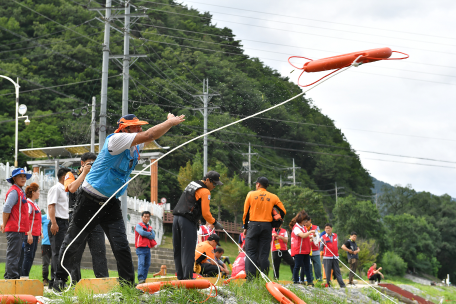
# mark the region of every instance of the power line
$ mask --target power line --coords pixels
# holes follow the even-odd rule
[[[101,78],[96,78],[98,79],[94,79],[83,81],[72,83],[59,85],[47,87],[44,87],[36,89],[28,90],[24,91],[20,91],[20,94],[22,94],[26,93],[40,90],[66,86],[79,84],[81,83],[85,83],[94,81],[101,80]],[[16,93],[7,93],[5,94],[1,94],[0,96],[3,96],[15,94]],[[117,77],[121,75],[119,75],[109,76],[108,78]]]
[[[295,19],[314,21],[335,24],[342,25],[351,26],[359,28],[364,28],[380,30],[392,32],[411,34],[430,37],[443,38],[447,39],[456,40],[456,38],[452,37],[439,36],[435,35],[428,35],[428,34],[408,32],[404,31],[392,30],[380,28],[365,26],[361,26],[357,24],[352,24],[342,23],[330,21],[314,19],[307,18],[301,17],[303,16],[298,17],[286,15],[277,14],[246,9],[242,9],[231,7],[217,5],[192,1],[186,1],[201,4],[212,6],[227,8],[244,11],[246,11],[265,14],[272,15],[280,16],[290,18],[297,18]],[[146,2],[150,2],[152,1],[148,1],[142,0]],[[166,5],[167,4],[161,3],[162,5]]]
[[[211,20],[221,21],[224,22],[238,24],[242,25],[246,25],[250,27],[256,27],[260,28],[271,29],[281,31],[285,31],[289,33],[295,33],[308,35],[329,38],[350,41],[368,43],[374,43],[371,41],[367,41],[337,37],[318,34],[289,30],[291,29],[282,29],[271,27],[243,23],[232,21],[216,19],[211,18]],[[435,53],[439,53],[455,55],[456,53],[446,52],[435,50],[422,49],[418,48],[410,47],[395,45],[390,45],[392,46],[417,50],[431,52]],[[166,13],[181,15],[192,17],[202,18],[206,18],[208,17],[203,17],[186,14],[178,13],[164,10],[152,9],[151,10],[159,11]]]
[[[100,42],[96,41],[89,37],[79,33],[68,27],[64,25],[63,25],[56,21],[42,14],[15,0],[11,0],[17,4],[22,6],[43,17],[69,30],[79,35],[88,39],[93,42],[98,43],[96,44],[101,44]]]
[[[238,15],[234,14],[219,12],[215,12],[211,11],[212,15],[214,13],[219,14],[238,17],[257,20],[272,22],[290,25],[295,25],[305,27],[315,28],[320,29],[355,34],[378,37],[387,38],[404,40],[408,41],[424,43],[436,45],[452,46],[456,46],[455,44],[438,43],[434,42],[419,40],[409,39],[401,37],[396,37],[380,35],[369,33],[364,33],[360,32],[343,30],[339,29],[329,28],[311,25],[307,25],[303,24],[287,22],[262,18],[247,16]],[[196,16],[192,17],[197,17],[203,19],[209,19],[209,20],[213,19],[212,17]],[[151,10],[158,11],[168,12],[169,11],[158,10],[160,9],[146,8]],[[180,6],[175,6],[183,10],[187,10],[187,8]],[[161,4],[163,3],[152,2],[151,3]],[[191,14],[186,16],[192,16]],[[168,5],[167,3],[163,5]]]

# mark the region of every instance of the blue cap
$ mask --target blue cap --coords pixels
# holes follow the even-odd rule
[[[13,177],[14,177],[20,174],[25,174],[27,179],[27,180],[31,178],[32,174],[28,174],[23,168],[17,168],[13,170],[12,173],[11,177],[7,179],[8,182],[12,184],[14,184],[14,182]]]

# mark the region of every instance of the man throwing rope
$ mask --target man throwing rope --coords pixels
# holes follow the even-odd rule
[[[149,123],[139,120],[134,114],[128,114],[117,120],[118,128],[115,133],[108,136],[97,158],[82,185],[82,193],[78,199],[78,203],[73,214],[73,219],[69,227],[60,251],[54,286],[55,291],[62,291],[65,287],[65,283],[68,277],[66,272],[61,265],[62,258],[66,248],[76,237],[95,214],[108,199],[112,195],[129,180],[129,176],[137,164],[140,157],[139,154],[145,143],[151,142],[163,136],[168,130],[184,121],[184,115],[176,116],[169,114],[166,121],[143,132],[141,126]],[[79,247],[84,243],[90,233],[97,225],[101,226],[107,236],[116,259],[119,276],[121,283],[134,285],[135,275],[131,252],[126,234],[126,230],[122,215],[121,204],[118,198],[126,191],[127,186],[117,193],[115,198],[112,198],[68,249],[63,260],[64,267],[68,269],[78,251]]]

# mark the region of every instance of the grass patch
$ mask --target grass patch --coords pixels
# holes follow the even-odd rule
[[[235,284],[230,284],[226,285],[226,289],[230,292],[232,296],[236,297],[238,303],[246,303],[250,301],[254,301],[258,303],[278,303],[272,296],[266,288],[264,279],[258,278],[247,283],[241,285]]]

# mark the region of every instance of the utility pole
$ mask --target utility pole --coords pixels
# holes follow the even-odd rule
[[[280,175],[280,188],[282,188],[282,175]]]
[[[123,68],[123,79],[122,102],[122,116],[127,115],[128,113],[129,79],[129,67],[135,62],[130,62],[130,58],[148,57],[144,54],[129,55],[130,26],[136,22],[141,17],[148,17],[148,14],[130,14],[130,1],[124,1],[124,7],[111,8],[112,0],[106,0],[106,4],[105,8],[89,8],[89,10],[94,10],[99,12],[103,20],[97,19],[105,23],[105,38],[103,52],[102,84],[101,99],[100,124],[100,151],[104,144],[106,137],[106,113],[107,95],[108,73],[109,59],[114,59],[118,61]],[[120,19],[124,17],[124,29],[120,30],[115,27],[112,28],[120,32],[124,35],[124,50],[123,55],[109,55],[110,23],[115,19]],[[128,210],[127,201],[127,191],[121,196],[121,205],[124,223],[126,228],[128,223],[127,216]],[[124,9],[124,14],[117,13],[112,16],[111,12],[113,10],[118,12]],[[106,17],[104,18],[100,11],[106,10]],[[136,18],[131,22],[131,17]],[[123,63],[118,60],[123,58]]]
[[[199,97],[203,104],[203,108],[196,108],[192,109],[200,111],[203,116],[204,120],[204,134],[208,133],[207,132],[207,127],[208,115],[215,109],[221,108],[219,107],[208,107],[209,102],[213,96],[220,96],[220,94],[209,94],[209,90],[208,79],[203,79],[203,95],[191,95],[194,97]],[[203,151],[203,174],[205,175],[208,170],[208,150],[207,135],[204,136]]]
[[[293,174],[292,176],[288,176],[289,179],[293,179],[293,185],[296,186],[296,169],[300,169],[300,167],[296,167],[295,164],[294,157],[293,160],[293,166],[285,169],[292,170],[293,170]]]
[[[95,129],[96,121],[95,123],[96,113],[96,96],[92,97],[92,111],[91,130],[91,137],[90,148],[90,152],[94,153],[95,151]],[[101,150],[100,148],[99,150]]]
[[[259,171],[251,170],[251,156],[253,155],[257,155],[257,153],[251,153],[251,146],[249,141],[249,149],[248,153],[242,153],[242,155],[247,155],[248,157],[248,162],[243,162],[243,168],[244,170],[240,172],[243,173],[248,173],[248,185],[250,189],[250,187],[252,182],[251,179],[251,174],[254,173],[258,172]]]
[[[338,190],[337,186],[337,182],[335,182],[335,191],[336,203],[337,205],[337,196],[338,198],[337,190]]]

